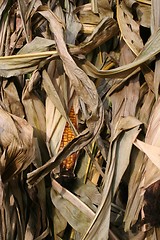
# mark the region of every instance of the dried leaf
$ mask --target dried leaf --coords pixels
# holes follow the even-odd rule
[[[66,43],[69,44],[74,44],[75,46],[75,41],[77,37],[77,36],[80,31],[82,27],[81,23],[78,20],[78,19],[74,13],[75,7],[72,2],[68,1],[66,3],[66,16],[65,14],[66,18]]]
[[[137,13],[138,19],[140,23],[143,27],[150,28],[151,24],[151,1],[147,1],[141,0],[138,3],[137,9]]]
[[[91,63],[86,61],[82,66],[86,73],[91,76],[96,78],[99,77],[101,78],[106,77],[118,78],[123,78],[130,74],[136,69],[143,63],[144,63],[150,59],[152,59],[155,55],[159,53],[159,46],[158,44],[160,36],[160,30],[158,30],[148,41],[141,52],[139,54],[135,60],[133,62],[123,66],[118,67],[112,70],[106,70],[108,71],[103,70],[99,70],[95,67]]]
[[[154,33],[160,26],[160,10],[159,5],[157,0],[153,0],[152,2],[152,6],[151,10],[152,10],[151,12],[152,16],[151,21],[152,19],[151,32]],[[160,61],[158,57],[156,60],[155,66],[154,83],[154,90],[156,98],[157,99],[158,99],[159,93],[159,87],[160,83],[159,79],[158,75],[159,77],[159,73]]]
[[[94,30],[92,34],[86,38],[84,42],[83,42],[78,46],[79,50],[80,53],[85,54],[89,53],[90,52],[94,49],[98,47],[104,43],[108,40],[112,38],[112,37],[117,35],[119,31],[118,26],[116,22],[113,18],[112,18],[107,17],[103,18]]]
[[[59,237],[61,236],[63,237],[63,231],[64,233],[66,226],[67,228],[67,223],[66,219],[62,216],[57,208],[55,208],[53,214],[54,231],[55,240],[56,239],[58,240],[63,238],[61,238]]]
[[[133,226],[137,221],[139,217],[139,213],[142,207],[143,201],[142,193],[140,183],[141,185],[142,176],[145,166],[144,155],[143,153],[138,151],[138,149],[133,149],[131,157],[131,163],[130,168],[131,170],[129,183],[128,188],[128,196],[127,207],[126,205],[124,220],[125,224],[124,228],[126,232],[130,230],[131,226]]]
[[[27,28],[26,19],[26,15],[28,8],[26,1],[22,0],[20,0],[22,1],[18,0],[19,10],[20,8],[20,13],[22,21],[24,31],[27,42],[29,42],[29,37],[31,37],[29,32]]]
[[[36,134],[41,137],[44,141],[45,139],[45,127],[46,129],[45,112],[44,105],[41,100],[42,99],[39,99],[33,89],[40,77],[39,74],[39,72],[35,71],[32,75],[30,79],[26,81],[26,84],[23,90],[22,95],[22,100],[24,107],[27,119],[27,120],[35,129]]]
[[[118,22],[121,32],[121,34],[124,40],[130,48],[135,54],[137,56],[142,49],[143,47],[143,42],[140,36],[140,32],[138,23],[135,23],[137,22],[133,20],[133,16],[130,12],[128,8],[125,6],[124,2],[121,2],[121,4],[117,4],[117,14]]]
[[[82,24],[88,24],[97,25],[99,23],[100,19],[100,17],[92,11],[92,8],[91,3],[87,3],[89,4],[84,4],[79,6],[75,9],[74,13],[78,13],[79,15],[79,19]]]
[[[6,7],[8,2],[7,0],[2,0],[0,3],[0,20],[2,15],[2,14]]]
[[[82,234],[84,234],[84,233],[89,226],[89,225],[91,221],[94,216],[94,213],[82,202],[76,197],[67,190],[63,188],[54,180],[52,180],[52,184],[53,188],[51,191],[51,198],[53,203],[60,212],[61,213],[63,217],[65,217],[67,221],[72,227]],[[56,193],[57,190],[59,194]]]
[[[148,157],[157,168],[160,169],[160,164],[159,160],[160,152],[160,148],[156,146],[145,143],[137,139],[136,139],[134,143],[135,146],[137,147],[147,155]]]
[[[114,3],[109,1],[110,0],[104,1],[106,0],[101,0],[97,1],[97,3],[99,14],[101,18],[101,19],[107,17],[105,16],[112,17],[113,17],[114,13],[113,12],[113,7]]]
[[[3,80],[3,84],[2,82],[3,87],[1,88],[1,92],[3,105],[5,109],[6,110],[11,113],[22,118],[24,118],[25,115],[23,107],[19,97],[18,94],[17,90],[15,86],[14,82],[6,80]]]
[[[125,130],[129,128],[132,130],[122,133],[122,135],[118,134],[116,139],[111,142],[110,149],[108,159],[107,169],[106,170],[104,180],[104,187],[102,196],[102,200],[98,210],[96,213],[95,217],[92,222],[83,239],[92,240],[99,238],[103,239],[107,237],[108,235],[109,227],[110,211],[111,203],[112,191],[116,192],[120,180],[123,175],[126,168],[127,167],[132,146],[133,143],[139,132],[139,130],[138,130],[140,122],[138,121],[134,118],[129,118],[125,117],[127,118],[122,118],[122,122],[120,121],[118,126],[117,126],[121,131]],[[126,152],[126,144],[129,142],[128,146],[129,150],[126,154],[126,156],[124,156],[124,152]],[[118,174],[115,174],[115,170],[117,167],[117,170]],[[118,148],[122,143],[123,147]],[[119,150],[121,151],[121,149],[123,153],[120,153]],[[124,127],[122,127],[123,125],[124,123]],[[119,136],[123,136],[122,138]],[[124,133],[125,137],[123,135]],[[128,120],[130,119],[131,121]]]
[[[74,184],[74,194],[85,204],[95,213],[97,211],[97,207],[100,203],[101,199],[101,195],[99,191],[97,190],[96,185],[91,182],[92,181],[87,181],[85,184],[77,178],[75,183]]]
[[[12,177],[28,167],[31,162],[33,161],[34,157],[33,133],[33,131],[32,127],[25,121],[25,120],[15,116],[16,115],[11,115],[6,112],[2,109],[0,109],[0,117],[1,115],[0,121],[1,135],[0,139],[0,143],[3,148],[5,155],[5,159],[0,159],[4,162],[1,162],[2,169],[2,181],[7,182],[5,181],[9,181]]]

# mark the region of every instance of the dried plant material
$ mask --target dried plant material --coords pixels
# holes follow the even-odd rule
[[[27,42],[29,42],[29,38],[31,37],[29,32],[27,28],[28,23],[27,25],[26,22],[26,15],[28,7],[26,1],[22,1],[24,0],[20,1],[18,0],[18,7],[19,5],[20,14],[22,21],[24,31]]]
[[[85,184],[81,182],[77,182],[76,184],[76,188],[74,192],[83,200],[84,203],[86,199],[87,205],[88,205],[90,201],[92,203],[92,207],[91,210],[95,204],[96,205],[98,206],[101,200],[101,194],[96,187],[94,183],[93,183],[88,180]],[[96,209],[95,207],[94,210]]]
[[[15,85],[13,81],[3,80],[2,86],[1,89],[1,95],[3,106],[8,112],[13,114],[19,117],[24,118],[25,114],[24,111],[23,106],[18,95],[18,93]]]
[[[99,22],[100,21],[100,17],[92,11],[92,7],[90,3],[86,4],[80,6],[75,9],[74,13],[78,13],[79,15],[79,19],[82,24],[88,24],[97,25]]]
[[[136,55],[140,54],[139,53],[143,48],[143,42],[140,36],[140,32],[139,25],[136,21],[133,20],[133,16],[130,12],[128,8],[126,6],[124,2],[121,2],[121,4],[118,4],[117,7],[117,14],[118,22],[121,33],[122,36],[124,40],[133,52]]]
[[[151,7],[152,16],[151,21],[152,19],[151,32],[154,33],[160,26],[160,10],[158,2],[155,0],[153,1],[152,2],[152,9]],[[159,79],[158,75],[159,77],[159,73],[160,61],[158,57],[156,60],[155,66],[154,83],[154,90],[156,98],[157,99],[158,99],[159,93],[159,89],[160,83]]]
[[[144,155],[142,152],[138,152],[135,148],[131,155],[130,176],[130,180],[128,186],[128,199],[125,212],[124,220],[125,224],[124,228],[126,232],[129,232],[130,228],[137,222],[139,217],[139,213],[143,205],[143,201],[142,194],[141,190],[140,185],[142,178],[142,172],[143,172],[145,167],[144,160]]]
[[[159,139],[159,129],[158,125],[159,119],[159,114],[157,114],[157,110],[159,105],[159,101],[158,101],[151,116],[148,128],[146,135],[145,143],[142,142],[138,140],[135,141],[136,146],[142,150],[147,156],[145,159],[146,163],[145,167],[145,171],[142,176],[143,176],[141,186],[143,187],[144,195],[144,223],[148,222],[152,226],[159,226],[159,221],[156,214],[152,216],[152,212],[156,212],[156,208],[158,212],[158,209],[157,200],[156,201],[152,206],[151,201],[152,203],[152,197],[153,199],[158,199],[159,197],[158,183],[160,178],[159,177]]]
[[[110,2],[109,0],[105,1],[103,0],[99,0],[98,2],[97,0],[97,5],[100,17],[102,18],[100,19],[107,17],[105,16],[112,17],[113,17],[114,13],[113,9],[114,5],[114,2],[112,1]]]
[[[90,36],[89,35],[81,45],[80,43],[80,53],[85,54],[91,52],[91,51],[105,42],[118,34],[119,31],[118,26],[114,19],[112,18],[106,17],[104,18],[103,18],[94,30]]]
[[[130,80],[129,86],[125,86],[122,90],[117,93],[115,93],[111,96],[112,106],[112,113],[113,119],[111,125],[111,141],[108,158],[108,163],[106,171],[104,178],[105,183],[102,195],[102,200],[99,208],[96,214],[95,218],[86,234],[84,239],[96,239],[99,237],[103,238],[109,234],[108,229],[104,230],[105,226],[110,218],[110,203],[112,203],[108,200],[114,196],[120,183],[122,177],[129,163],[130,156],[132,147],[132,143],[139,133],[139,127],[141,123],[135,118],[130,116],[134,116],[135,114],[136,105],[138,100],[138,90],[135,94],[133,108],[130,107],[132,100],[124,96],[128,95],[129,91],[132,91],[136,84],[132,85],[132,77]],[[122,44],[121,64],[125,64],[132,61],[134,57],[131,52],[125,44]],[[137,82],[137,90],[139,85]],[[133,91],[131,95],[133,97]],[[134,83],[136,82],[134,78]],[[122,138],[120,137],[122,133]],[[128,129],[128,131],[124,130]],[[121,132],[124,131],[124,133]],[[105,214],[102,213],[105,212]]]
[[[160,148],[152,145],[150,145],[146,143],[139,141],[141,140],[136,140],[134,144],[149,157],[150,160],[159,168],[160,168],[159,160],[159,156]]]
[[[75,7],[72,2],[68,1],[67,0],[66,9],[66,43],[69,44],[74,44],[75,46],[75,41],[82,27],[82,25],[78,19],[76,15],[77,14],[74,14]]]
[[[34,159],[34,155],[33,134],[33,130],[31,126],[24,120],[15,116],[16,115],[11,115],[6,112],[1,108],[0,110],[1,114],[1,135],[0,142],[1,146],[3,149],[3,153],[1,157],[1,171],[2,181],[4,182],[8,181],[20,172],[26,169]]]
[[[99,131],[102,125],[103,117],[103,108],[94,85],[88,77],[76,64],[72,58],[69,54],[66,47],[63,37],[62,25],[57,19],[55,15],[46,8],[42,9],[41,14],[45,16],[50,21],[50,27],[54,34],[55,40],[57,44],[58,51],[62,60],[64,69],[72,84],[74,88],[76,93],[80,99],[86,106],[87,111],[89,116],[86,116],[86,122],[87,128],[72,141],[69,143],[71,144],[70,151],[68,144],[68,149],[65,147],[62,152],[62,153],[69,150],[71,154],[79,150],[90,142],[96,135]],[[57,165],[55,160],[52,159],[46,164],[45,174],[51,170],[55,164]],[[40,173],[40,171],[44,172],[43,170],[45,167],[44,165],[41,170],[39,168],[37,174],[36,171],[29,176],[30,180],[29,181],[33,180],[34,174],[35,174],[35,179]],[[60,160],[57,159],[57,164]],[[45,175],[43,173],[42,177]],[[92,95],[91,92],[91,88],[92,90]]]
[[[19,55],[33,53],[43,52],[48,50],[53,47],[54,47],[55,42],[54,41],[49,39],[45,39],[41,37],[36,37],[32,42],[28,43],[21,48],[18,52]]]
[[[0,4],[0,19],[2,15],[2,14],[5,9],[7,5],[7,0],[2,0]]]
[[[113,190],[113,195],[117,189],[121,176],[122,176],[126,168],[128,159],[129,159],[133,141],[137,136],[139,132],[138,127],[139,129],[140,122],[133,118],[127,117],[129,118],[122,118],[117,126],[117,134],[115,134],[110,147],[109,156],[108,160],[109,160],[105,174],[105,183],[102,196],[102,200],[94,219],[83,239],[94,239],[96,240],[98,237],[103,239],[104,237],[108,236],[109,225],[108,227],[105,227],[109,224],[108,220],[110,219],[111,204],[110,206],[112,196],[112,192]],[[114,173],[116,168],[118,168],[117,172],[122,175],[115,175],[119,178],[115,181],[114,177]],[[123,130],[125,135],[126,135],[126,141],[122,138],[120,137]],[[126,143],[130,143],[128,145],[128,151],[124,157],[124,152],[126,152]],[[122,150],[123,153],[118,153],[119,150]],[[126,132],[125,131],[127,129],[131,129],[130,131]],[[123,147],[118,148],[122,143]],[[120,166],[123,166],[120,171]],[[121,165],[118,167],[117,163]]]
[[[51,191],[51,198],[53,203],[63,216],[64,217],[65,217],[70,224],[75,229],[83,235],[84,233],[87,229],[91,221],[94,216],[94,213],[84,204],[78,198],[73,195],[67,190],[63,188],[54,180],[52,180],[52,184],[53,188]],[[58,191],[59,194],[55,193]]]
[[[136,8],[137,6],[138,5],[136,0],[124,0],[124,2],[129,9]]]
[[[63,216],[62,216],[57,208],[55,208],[53,213],[54,213],[53,217],[54,229],[54,235],[55,239],[62,239],[64,234],[63,234],[67,226],[67,222]]]
[[[159,110],[160,98],[155,105],[154,107],[154,111],[153,111],[151,116],[150,119],[146,135],[145,139],[145,143],[148,144],[152,144],[151,149],[152,151],[152,147],[159,147],[159,114]],[[148,170],[150,173],[145,180],[145,187],[149,186],[151,184],[155,181],[159,179],[159,172],[157,172],[157,168],[153,166],[154,167],[150,167],[154,164],[150,161],[148,161],[146,168],[146,175]],[[151,172],[152,170],[154,174],[152,175],[151,176]],[[155,153],[156,154],[157,150]]]
[[[139,21],[141,25],[142,26],[148,28],[150,28],[151,24],[151,1],[143,0],[138,0],[137,3],[138,1],[137,12],[137,16]]]
[[[132,240],[144,240],[146,236],[146,232],[141,232],[139,233],[135,236],[130,239]]]
[[[2,61],[4,66],[3,70],[2,70],[0,75],[3,76],[1,75],[8,77],[17,75],[34,71],[38,66],[43,58],[44,61],[48,56],[54,55],[57,56],[57,52],[53,51],[54,52],[45,52],[43,51],[49,50],[50,47],[54,45],[54,43],[52,40],[48,40],[41,38],[35,38],[32,42],[24,46],[18,53],[18,55],[14,56],[7,56],[6,63],[4,59],[4,61]],[[10,74],[4,73],[6,72],[5,69],[7,69],[7,65],[9,67],[11,71]],[[40,53],[40,52],[44,52],[45,53]],[[39,51],[39,55],[38,53]]]
[[[152,2],[151,11],[152,14],[151,17],[152,15],[151,20],[151,30],[153,34],[159,27],[160,25],[160,18],[159,5],[157,0],[153,0]]]
[[[153,58],[159,51],[158,43],[159,35],[159,29],[156,34],[155,33],[154,38],[152,34],[152,38],[148,41],[143,49],[134,61],[134,62],[127,64],[128,65],[121,66],[112,70],[106,70],[108,71],[100,70],[99,70],[89,62],[87,62],[82,66],[83,68],[86,72],[89,75],[96,78],[97,77],[106,77],[119,78],[123,78],[130,74],[136,69],[143,63],[144,63],[148,60]]]
[[[25,113],[28,121],[36,130],[37,134],[40,134],[43,138],[45,141],[45,134],[44,136],[45,128],[45,120],[44,113],[45,111],[44,106],[41,100],[36,95],[36,94],[33,89],[34,87],[34,82],[38,81],[39,77],[39,73],[38,72],[34,72],[32,75],[32,77],[27,81],[22,94],[22,101],[25,109]]]
[[[159,54],[160,50],[159,9],[158,0],[95,0],[35,1],[25,0],[9,1],[1,0],[0,5],[0,38],[1,42],[0,53],[0,106],[0,133],[0,239],[7,240],[24,239],[28,240],[55,239],[91,240],[104,239],[134,239],[159,240],[159,185],[160,177],[159,150]],[[61,181],[57,182],[57,176],[69,176],[70,182],[64,185]],[[71,113],[76,113],[76,124],[73,123]],[[68,142],[67,137],[72,137]]]

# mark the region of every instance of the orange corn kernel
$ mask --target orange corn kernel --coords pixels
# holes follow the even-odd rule
[[[66,173],[68,171],[73,171],[76,161],[77,157],[77,153],[74,153],[72,154],[62,161],[61,166],[60,164],[60,169],[61,173],[64,172]],[[64,130],[60,146],[60,150],[65,146],[72,140],[74,139],[75,135],[72,130],[68,122],[67,122]],[[69,114],[69,117],[73,124],[76,129],[77,129],[77,120],[73,107],[72,107]]]

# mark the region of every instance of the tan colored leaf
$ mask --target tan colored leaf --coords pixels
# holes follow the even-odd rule
[[[124,2],[119,3],[121,4],[117,4],[117,13],[118,23],[120,28],[121,34],[124,40],[130,48],[135,54],[137,56],[142,49],[143,47],[143,42],[140,36],[140,32],[139,25],[136,21],[133,20],[133,16],[130,12],[129,10],[124,3]]]
[[[92,212],[90,208],[89,208],[75,196],[67,190],[63,188],[54,180],[52,180],[52,184],[53,188],[51,191],[51,198],[53,203],[70,225],[79,232],[83,235],[84,233],[87,229],[88,228],[91,221],[94,216],[94,212]],[[58,192],[59,194],[55,193]]]
[[[130,175],[130,180],[128,186],[128,196],[127,207],[126,205],[124,220],[125,224],[124,228],[126,232],[130,230],[131,226],[133,226],[137,222],[139,215],[139,213],[142,207],[143,203],[143,199],[142,195],[141,186],[140,186],[142,178],[142,174],[144,170],[145,166],[144,156],[143,152],[138,151],[138,149],[133,149],[132,156],[131,154],[131,159],[130,170],[131,168]]]
[[[66,20],[66,43],[69,44],[74,44],[75,46],[75,41],[77,37],[77,36],[80,31],[82,27],[81,23],[78,20],[78,19],[74,13],[75,7],[73,3],[69,1],[68,1],[66,5],[66,16],[65,14]]]
[[[149,124],[146,135],[145,142],[145,143],[138,143],[143,150],[149,158],[149,159],[146,160],[146,170],[144,176],[145,180],[144,184],[144,188],[148,187],[150,185],[158,180],[159,180],[159,172],[157,168],[159,168],[159,144],[160,131],[159,124],[159,116],[160,118],[159,111],[159,107],[160,101],[159,99],[150,118]],[[145,144],[148,144],[152,146],[145,145],[148,146],[149,147],[143,147]]]
[[[5,181],[3,182],[9,181],[12,177],[28,167],[28,166],[34,158],[33,132],[32,128],[25,120],[15,116],[16,115],[11,115],[6,112],[1,108],[0,111],[1,114],[0,123],[1,132],[0,143],[5,153],[5,159],[1,158],[2,173],[2,181]]]
[[[45,142],[45,130],[46,126],[45,117],[45,111],[44,106],[42,102],[36,95],[34,92],[33,87],[34,87],[34,83],[36,84],[40,77],[39,72],[35,71],[32,75],[30,79],[26,81],[26,84],[23,90],[22,95],[22,100],[24,107],[27,119],[27,120],[35,129],[36,134],[42,138]]]
[[[66,123],[66,121],[70,122],[69,118],[67,114],[69,111],[71,104],[68,102],[70,102],[70,98],[72,98],[73,90],[70,84],[64,73],[63,75],[56,73],[55,74],[52,81],[51,80],[47,72],[44,69],[43,74],[43,85],[47,95],[48,96],[46,100],[46,134],[48,147],[50,152],[51,156],[55,156],[57,153],[59,149],[63,133]],[[56,63],[59,64],[60,66],[60,63]]]
[[[33,41],[25,45],[18,51],[18,55],[22,55],[25,54],[43,52],[49,50],[49,48],[53,47],[55,43],[54,41],[49,39],[45,39],[41,37],[36,37],[32,40]],[[34,58],[34,55],[33,56]]]
[[[160,169],[160,163],[159,159],[160,155],[160,147],[159,147],[145,143],[137,139],[136,139],[134,143],[135,146],[145,153],[155,166],[159,169]]]
[[[100,19],[100,18],[96,13],[95,15],[92,11],[92,8],[91,3],[87,3],[89,4],[84,4],[80,6],[79,6],[75,9],[74,13],[78,13],[79,15],[80,22],[83,24],[86,23],[84,24],[88,23],[87,24],[97,25],[99,23]]]
[[[92,222],[83,239],[83,240],[87,239],[88,240],[92,239],[93,240],[98,238],[103,239],[107,238],[108,236],[109,226],[110,212],[112,192],[113,190],[115,194],[115,192],[119,184],[119,182],[124,173],[125,170],[129,162],[130,153],[131,151],[132,145],[136,137],[139,132],[138,128],[140,123],[134,118],[131,121],[131,125],[129,126],[129,122],[128,120],[132,118],[127,118],[122,119],[123,124],[126,120],[127,125],[125,123],[124,125],[124,129],[119,126],[119,130],[120,129],[126,130],[126,126],[127,126],[132,130],[123,133],[122,135],[118,134],[116,139],[111,143],[110,148],[108,159],[107,169],[106,170],[104,180],[104,187],[102,195],[102,200],[98,210],[96,213],[95,217]],[[126,152],[126,144],[129,143],[128,146],[128,151]],[[134,128],[132,124],[135,122],[135,126]],[[115,174],[115,171],[119,172],[117,173],[119,174]],[[120,138],[122,137],[124,133],[125,137]],[[123,153],[122,153],[118,151],[122,151]],[[121,125],[121,122],[118,123]],[[125,156],[124,153],[125,153],[127,154]],[[120,147],[121,145],[122,143],[122,147]]]
[[[137,13],[138,19],[140,22],[140,23],[143,27],[150,28],[151,24],[151,1],[149,0],[138,0]]]
[[[160,26],[160,11],[159,2],[157,0],[153,0],[152,2],[151,15],[152,13],[151,24],[152,22],[151,28],[151,32],[154,33]],[[157,100],[158,99],[159,93],[160,80],[159,79],[160,69],[159,71],[160,65],[160,59],[157,57],[155,65],[154,83],[154,89],[155,95]]]
[[[48,39],[40,38],[39,37],[34,39],[31,43],[27,44],[19,51],[17,55],[2,57],[1,61],[2,65],[1,64],[2,68],[0,70],[0,75],[6,77],[8,77],[22,74],[26,73],[31,72],[38,68],[38,66],[41,62],[43,67],[44,60],[49,56],[53,55],[57,56],[58,55],[56,51],[50,51],[45,52],[43,51],[49,50],[50,47],[54,45],[54,41]]]
[[[20,98],[19,98],[17,90],[14,83],[7,80],[3,80],[3,88],[2,86],[1,91],[2,101],[4,106],[7,111],[13,114],[22,118],[24,118],[25,114],[24,115],[24,111],[21,101],[20,103]]]
[[[78,46],[79,50],[77,48],[77,52],[79,51],[80,53],[85,54],[89,53],[90,52],[94,49],[98,47],[104,43],[108,40],[117,35],[119,31],[117,23],[113,18],[105,17],[100,22],[95,28],[91,35],[89,36]]]
[[[98,0],[100,1],[96,1],[97,3],[99,14],[101,18],[101,19],[107,17],[105,16],[112,17],[113,17],[113,13],[114,15],[113,11],[112,6],[113,8],[113,3],[108,0],[107,1],[103,0]]]
[[[67,222],[65,218],[62,216],[57,208],[56,209],[55,207],[53,216],[54,230],[54,235],[55,239],[57,239],[58,240],[63,238],[63,233],[65,230],[67,226]],[[62,236],[62,238],[59,237]]]
[[[97,207],[100,203],[101,199],[101,195],[96,186],[97,185],[93,184],[94,183],[88,180],[84,184],[83,181],[77,178],[75,183],[74,184],[74,189],[73,193],[77,196],[78,196],[79,200],[83,202],[85,204],[95,213],[97,211]]]
[[[27,20],[26,16],[28,8],[28,3],[27,5],[26,1],[22,0],[23,1],[18,0],[19,10],[20,10],[20,14],[22,21],[24,31],[27,42],[29,42],[29,41],[31,38],[30,33],[32,32],[27,31],[30,29],[26,27],[30,27],[26,25],[29,25],[25,23],[28,22],[25,20]]]

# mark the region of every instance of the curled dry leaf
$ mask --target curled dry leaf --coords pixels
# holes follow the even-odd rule
[[[32,127],[23,119],[20,118],[14,115],[8,113],[1,108],[0,109],[0,131],[1,133],[0,138],[0,142],[1,148],[3,152],[1,156],[1,171],[2,181],[5,182],[9,181],[11,178],[28,167],[31,162],[33,161],[34,157],[33,131]]]

